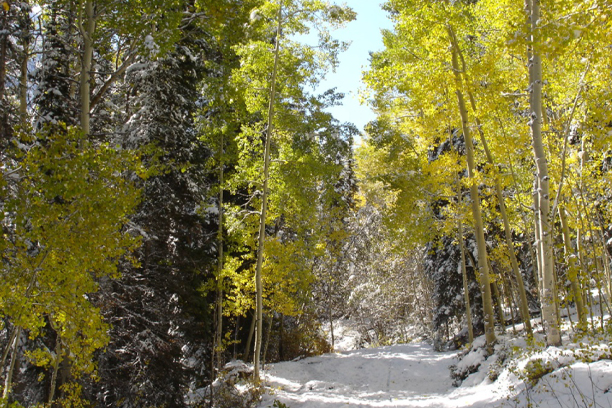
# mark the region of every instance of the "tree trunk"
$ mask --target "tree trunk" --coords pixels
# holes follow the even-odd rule
[[[540,210],[538,194],[538,183],[535,179],[533,190],[533,202],[534,224],[534,239],[535,255],[534,259],[536,264],[534,267],[534,275],[536,279],[537,283],[537,287],[540,298],[542,293],[542,279],[543,279],[541,274],[543,269],[542,264],[541,238],[540,225]]]
[[[332,313],[332,309],[328,301],[328,319],[330,323],[331,346],[332,352],[334,351],[335,345],[335,337],[333,319]]]
[[[280,314],[279,338],[279,358],[280,362],[285,360],[284,347],[283,343],[284,339],[284,315]]]
[[[251,345],[254,335],[256,323],[256,316],[255,311],[253,317],[254,318],[252,318],[245,348],[245,353],[244,351],[243,359],[245,362],[249,360],[250,353],[251,349]]]
[[[260,379],[260,356],[262,343],[263,317],[263,296],[262,269],[265,239],[266,234],[265,230],[268,194],[268,181],[270,169],[270,144],[273,132],[273,126],[274,106],[276,90],[276,79],[280,53],[280,46],[282,23],[282,2],[278,12],[278,21],[276,33],[276,40],[274,54],[274,64],[272,73],[268,112],[267,128],[264,152],[264,174],[261,211],[260,215],[259,232],[256,269],[255,277],[256,281],[256,323],[254,362],[254,370],[253,374],[255,383],[259,383]]]
[[[465,248],[463,240],[463,226],[461,220],[459,220],[458,225],[458,237],[461,256],[461,267],[463,279],[464,297],[466,308],[466,315],[468,330],[469,340],[469,344],[472,344],[474,340],[473,326],[472,319],[470,302],[468,282],[467,273],[465,252]]]
[[[20,126],[25,127],[27,120],[27,102],[28,80],[28,68],[30,48],[30,38],[27,36],[21,36],[22,53],[22,57],[20,65],[19,94],[19,106]],[[21,29],[30,31],[32,26],[32,21],[28,11],[23,11],[21,17]]]
[[[25,126],[27,119],[27,101],[28,79],[29,46],[29,42],[25,41],[23,43],[23,58],[21,62],[20,71],[19,98],[19,106],[20,122],[21,126]]]
[[[273,322],[274,317],[273,313],[271,313],[268,320],[268,324],[266,336],[266,341],[264,347],[262,359],[262,364],[266,364],[267,353],[270,341]]]
[[[475,171],[474,150],[469,123],[467,111],[461,88],[461,84],[460,71],[458,61],[458,51],[451,41],[453,70],[455,75],[456,90],[459,112],[461,116],[462,124],[462,128],[465,140],[467,156],[468,177],[470,181],[470,192],[472,213],[474,220],[474,231],[476,236],[478,251],[478,265],[483,302],[483,307],[485,330],[486,343],[488,352],[492,353],[496,338],[494,328],[494,316],[487,259],[487,253],[480,204],[480,200],[477,186],[475,180]],[[453,36],[449,28],[449,37]]]
[[[11,349],[11,347],[17,335],[19,330],[21,330],[20,328],[18,329],[17,327],[13,327],[12,331],[10,332],[9,339],[5,347],[2,355],[2,359],[0,361],[0,372],[4,369],[5,365],[6,362]]]
[[[475,116],[475,121],[479,136],[481,142],[488,162],[495,173],[495,183],[496,193],[498,200],[500,213],[504,226],[505,237],[512,268],[517,284],[517,290],[519,294],[521,316],[528,335],[532,336],[532,330],[528,304],[523,277],[519,269],[514,247],[514,243],[503,196],[499,172],[496,167],[494,158],[488,147],[483,128],[478,116],[478,112],[476,102],[469,86],[470,82],[467,73],[466,65],[453,28],[449,25],[449,31],[451,39],[461,61],[461,73],[465,80],[467,92],[471,107]]]
[[[5,145],[10,137],[8,108],[8,104],[5,104],[6,80],[6,66],[8,50],[8,33],[6,32],[0,34],[0,146]],[[0,27],[6,28],[8,24],[7,17],[8,12],[1,9],[0,14],[2,17],[0,19],[1,24]]]
[[[559,206],[558,211],[562,230],[566,261],[568,265],[568,277],[572,294],[572,298],[575,302],[578,315],[578,330],[583,331],[587,330],[587,314],[583,303],[582,294],[580,287],[578,274],[579,270],[576,261],[577,257],[571,246],[571,239],[569,227],[567,221],[567,216],[565,210]]]
[[[220,368],[222,364],[221,358],[222,352],[223,313],[223,270],[224,266],[223,229],[223,185],[224,179],[223,156],[223,146],[224,142],[223,133],[221,133],[219,151],[219,170],[218,221],[217,242],[218,248],[217,287],[216,328],[214,344],[215,348],[213,358],[215,367]]]
[[[506,321],[503,309],[503,298],[500,292],[499,286],[495,280],[491,284],[494,301],[497,311],[497,315],[499,316],[499,320],[500,326],[502,333],[505,333],[506,329]]]
[[[55,357],[53,366],[53,370],[51,378],[50,390],[48,399],[48,403],[52,406],[55,397],[55,393],[57,385],[57,378],[60,364],[62,360],[63,352],[61,345],[61,341],[58,334],[56,349],[55,347]]]
[[[513,332],[516,336],[517,332],[515,324],[516,320],[515,312],[516,308],[516,305],[510,281],[504,277],[503,273],[499,276],[501,276],[502,282],[504,289],[504,295],[509,303],[509,308],[511,316],[511,320]]]
[[[541,299],[542,305],[542,312],[548,345],[561,346],[561,338],[559,328],[559,321],[555,306],[554,261],[552,239],[552,228],[550,214],[549,180],[547,160],[543,144],[541,128],[542,124],[542,72],[541,57],[538,48],[538,24],[540,16],[540,0],[531,0],[529,12],[531,33],[532,54],[530,63],[531,79],[530,87],[531,91],[530,103],[531,107],[531,118],[530,123],[538,186],[537,193],[539,204],[539,220],[538,225],[541,240],[540,244],[542,264],[542,295]]]
[[[80,124],[83,131],[86,135],[90,133],[90,103],[91,99],[90,90],[90,74],[92,70],[93,48],[93,36],[95,28],[95,24],[93,6],[93,0],[87,0],[84,7],[85,17],[85,26],[82,25],[82,19],[80,19],[79,24],[83,40],[83,49],[80,79]]]
[[[15,370],[16,363],[18,356],[18,352],[20,339],[22,330],[21,328],[18,328],[13,331],[14,335],[11,337],[12,343],[7,344],[7,350],[11,348],[11,344],[12,346],[11,360],[5,379],[5,383],[2,398],[7,401],[10,395],[12,386],[13,377]],[[0,368],[4,368],[4,363],[1,367]]]

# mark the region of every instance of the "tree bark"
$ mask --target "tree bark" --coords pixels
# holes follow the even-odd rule
[[[255,336],[254,369],[253,376],[256,383],[260,382],[260,356],[262,343],[263,317],[263,297],[262,272],[263,257],[266,233],[265,228],[267,211],[268,189],[268,181],[270,169],[270,144],[273,132],[274,105],[276,90],[276,80],[280,54],[280,45],[282,25],[282,2],[279,7],[274,54],[274,63],[271,80],[271,85],[268,110],[267,130],[264,151],[264,174],[261,211],[260,216],[256,271],[255,275],[256,283],[256,331]]]
[[[60,364],[63,358],[63,352],[61,344],[61,340],[58,335],[56,348],[55,349],[55,356],[51,381],[48,403],[52,405],[55,397],[55,393],[57,385],[57,378]]]
[[[580,287],[578,274],[579,270],[576,262],[577,256],[571,246],[571,239],[569,227],[567,221],[566,210],[560,207],[558,209],[562,230],[566,261],[568,265],[568,279],[570,282],[570,286],[573,300],[575,302],[578,315],[578,324],[577,326],[580,331],[585,331],[587,328],[587,316],[582,297],[582,292]]]
[[[331,301],[328,301],[328,319],[330,323],[331,346],[331,348],[333,353],[335,346],[335,337],[333,319],[332,311],[331,304],[330,306]],[[328,293],[328,298],[331,297]]]
[[[464,295],[464,299],[466,307],[466,315],[468,330],[469,340],[469,344],[473,344],[474,338],[473,327],[471,311],[467,273],[465,252],[465,248],[463,240],[463,227],[462,222],[460,219],[458,222],[458,237],[461,256],[461,265],[463,280]]]
[[[266,341],[264,347],[262,359],[263,364],[265,364],[267,357],[267,353],[269,346],[271,336],[271,332],[274,318],[274,314],[270,313],[268,320],[268,326],[266,332]]]
[[[20,122],[21,126],[25,126],[27,119],[27,101],[28,79],[29,46],[29,42],[25,41],[23,43],[23,57],[21,62],[20,71],[19,96],[19,106]]]
[[[5,104],[6,82],[6,66],[8,50],[8,35],[7,32],[0,34],[0,146],[5,145],[10,137],[9,122],[8,104]],[[7,28],[8,24],[7,11],[1,10],[0,27]]]
[[[223,156],[223,150],[224,139],[223,134],[221,132],[219,150],[219,170],[218,221],[217,241],[218,249],[217,282],[216,328],[214,344],[213,373],[214,377],[214,369],[221,367],[223,319],[223,270],[224,266],[223,229],[223,185],[224,179]]]
[[[504,304],[503,303],[503,297],[499,289],[499,284],[494,280],[491,285],[492,285],[492,290],[494,302],[497,312],[499,319],[500,328],[502,333],[505,334],[506,328],[506,321],[503,309]]]
[[[530,319],[527,297],[523,278],[518,266],[518,263],[515,252],[513,239],[504,199],[498,170],[496,167],[494,158],[488,147],[483,128],[478,116],[478,112],[475,99],[469,87],[470,82],[467,73],[465,61],[452,26],[449,26],[449,32],[451,39],[461,61],[461,73],[465,80],[467,92],[471,107],[475,116],[475,121],[479,136],[481,142],[488,162],[495,173],[495,181],[496,195],[498,199],[500,213],[504,226],[504,230],[506,243],[514,276],[517,282],[517,290],[519,294],[520,302],[520,312],[526,330],[529,336],[533,335]]]
[[[256,316],[254,311],[254,313],[251,322],[244,353],[243,358],[244,361],[248,361],[250,354],[251,349],[251,345],[254,335],[256,323]]]
[[[83,40],[83,49],[80,78],[80,124],[83,131],[86,135],[90,133],[90,104],[91,106],[90,84],[93,54],[93,36],[95,29],[95,23],[93,7],[93,0],[86,0],[84,5],[85,21],[84,27],[82,19],[78,20]]]
[[[7,351],[12,347],[11,359],[10,364],[5,378],[5,382],[2,399],[7,400],[10,395],[12,386],[12,382],[13,376],[15,371],[16,361],[18,357],[18,348],[22,330],[20,327],[13,330],[13,335],[11,338],[12,342],[7,345]],[[4,368],[4,362],[3,364],[0,368]]]
[[[494,327],[494,316],[489,275],[489,270],[487,262],[487,253],[480,204],[480,200],[477,186],[475,180],[475,171],[474,150],[469,123],[467,111],[461,88],[461,84],[460,71],[458,61],[458,51],[451,41],[451,48],[453,69],[455,77],[457,101],[462,123],[462,128],[465,140],[467,157],[468,177],[470,181],[470,192],[472,213],[474,220],[474,231],[476,236],[478,251],[478,265],[483,302],[484,319],[486,343],[488,352],[492,353],[496,338]],[[449,37],[453,36],[449,28]]]
[[[546,334],[547,344],[557,346],[561,345],[561,340],[558,315],[555,306],[554,261],[552,239],[552,228],[550,214],[549,180],[547,160],[543,144],[541,127],[542,123],[542,66],[540,53],[538,49],[538,23],[540,16],[540,0],[531,0],[529,14],[530,19],[531,41],[532,46],[530,63],[531,79],[530,87],[531,91],[530,105],[531,109],[531,118],[530,123],[535,163],[537,170],[537,194],[539,205],[539,216],[538,227],[540,235],[540,244],[542,287],[542,312]]]

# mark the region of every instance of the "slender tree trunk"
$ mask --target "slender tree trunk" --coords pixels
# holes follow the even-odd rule
[[[332,296],[328,296],[328,319],[330,323],[331,344],[332,352],[334,351],[335,345],[335,339],[334,326],[333,321],[332,310],[329,299]]]
[[[461,256],[461,267],[463,279],[464,297],[466,308],[466,315],[468,330],[469,340],[469,344],[473,344],[474,338],[471,310],[467,273],[465,252],[465,248],[463,238],[463,225],[460,219],[458,222],[458,238]]]
[[[53,370],[51,378],[51,382],[49,395],[48,402],[51,406],[53,403],[55,397],[55,393],[57,385],[57,378],[60,364],[63,357],[63,352],[61,342],[58,335],[57,343],[55,351],[55,357],[53,366]]]
[[[271,336],[271,332],[274,318],[274,315],[271,313],[269,316],[268,322],[268,326],[266,332],[266,341],[264,347],[262,359],[262,364],[266,364],[267,353],[269,346]]]
[[[19,91],[19,106],[20,126],[25,127],[27,120],[27,102],[28,80],[28,68],[30,48],[30,38],[26,35],[21,35],[22,56],[20,66]],[[21,29],[30,31],[32,26],[32,22],[29,11],[23,11],[20,18],[21,24],[20,22]]]
[[[499,316],[499,320],[500,326],[502,333],[505,333],[506,329],[506,322],[504,313],[503,308],[503,298],[500,292],[499,287],[496,281],[493,281],[491,285],[492,285],[492,289],[493,297],[495,301],[494,303],[496,307],[498,316]]]
[[[505,278],[503,272],[500,276],[502,282],[504,295],[507,300],[509,311],[510,309],[510,316],[512,325],[513,333],[515,334],[517,333],[515,323],[516,321],[515,310],[517,310],[511,283],[506,277]]]
[[[284,349],[284,315],[280,313],[279,342],[279,358],[280,362],[285,360]]]
[[[18,354],[19,344],[22,330],[20,327],[14,329],[11,337],[11,341],[7,345],[7,353],[10,348],[12,350],[10,363],[5,379],[3,394],[2,398],[7,401],[11,392],[13,377],[15,370],[16,362],[18,358]],[[6,356],[3,356],[3,364],[0,368],[3,368]]]
[[[469,86],[470,83],[463,54],[460,48],[453,28],[449,25],[449,32],[454,46],[458,53],[461,63],[461,73],[465,83],[470,104],[475,116],[475,121],[479,136],[481,142],[488,162],[494,170],[495,174],[495,183],[496,193],[498,200],[500,213],[504,226],[505,239],[512,268],[517,284],[517,290],[519,294],[520,302],[520,311],[523,322],[528,335],[532,336],[532,331],[529,310],[524,281],[519,269],[514,247],[513,239],[504,199],[498,170],[495,163],[492,153],[489,149],[482,125],[478,116],[478,111],[475,99]]]
[[[478,251],[478,265],[483,302],[483,306],[486,342],[488,352],[492,353],[496,338],[494,328],[494,316],[489,275],[489,270],[487,262],[487,252],[480,206],[480,200],[477,186],[475,180],[475,171],[474,150],[469,123],[467,111],[461,88],[461,84],[460,71],[458,61],[458,51],[451,41],[453,70],[454,71],[459,112],[461,116],[462,126],[466,147],[467,157],[468,177],[470,181],[470,192],[472,213],[474,220],[474,231],[476,236]],[[453,36],[449,31],[449,37]]]
[[[602,229],[598,229],[598,235],[600,243],[602,254],[602,260],[604,271],[604,279],[606,296],[612,300],[612,274],[610,268],[610,255],[606,247],[606,241],[602,230],[605,226],[604,220],[600,216],[600,226]]]
[[[250,353],[251,351],[251,346],[254,335],[256,324],[256,314],[254,311],[253,317],[251,321],[250,327],[244,354],[243,359],[245,362],[249,360]]]
[[[0,372],[4,369],[7,359],[11,349],[12,345],[17,334],[20,329],[14,326],[10,333],[8,342],[7,343],[3,351],[2,358],[0,362]]]
[[[584,223],[579,212],[578,214],[580,219],[581,227],[576,230],[577,237],[576,239],[578,256],[583,276],[589,276],[590,274],[588,269],[586,265],[586,262],[582,240],[582,232],[584,228]],[[593,306],[593,302],[591,294],[591,287],[587,280],[585,283],[586,287],[584,291],[584,303],[588,305],[589,311],[589,315],[592,327],[593,333],[595,329]]]
[[[538,192],[538,184],[537,179],[534,183],[533,192],[534,223],[534,239],[535,255],[534,259],[536,264],[535,267],[535,271],[534,275],[536,276],[538,292],[541,298],[542,290],[542,280],[543,278],[541,274],[543,269],[542,264],[541,238],[540,223],[540,210]]]
[[[531,76],[531,118],[530,122],[535,162],[537,170],[539,213],[539,229],[541,237],[542,277],[542,311],[547,339],[547,345],[561,345],[561,340],[558,315],[555,305],[554,259],[553,255],[552,230],[550,211],[550,197],[549,180],[547,160],[543,144],[541,128],[542,124],[542,66],[540,53],[538,49],[538,24],[540,16],[540,0],[531,0],[530,17],[532,52],[530,64]]]
[[[273,130],[274,105],[275,101],[277,72],[280,54],[280,45],[282,25],[282,2],[278,12],[278,21],[276,33],[276,40],[274,54],[274,64],[272,73],[268,112],[267,130],[264,151],[264,176],[262,198],[262,204],[260,216],[256,271],[255,275],[256,283],[256,326],[254,360],[254,371],[253,376],[256,383],[260,382],[260,356],[262,343],[263,317],[263,296],[262,271],[263,258],[266,232],[265,230],[267,210],[268,190],[268,181],[270,169],[270,146]]]
[[[95,29],[95,24],[93,6],[93,0],[86,0],[84,5],[85,19],[85,26],[82,25],[82,18],[79,23],[81,32],[83,39],[83,49],[81,70],[80,77],[80,124],[83,131],[86,135],[90,133],[90,107],[91,103],[90,86],[90,74],[92,70],[93,48],[93,36]]]
[[[6,77],[7,73],[6,68],[8,49],[8,36],[7,32],[0,33],[0,146],[6,143],[10,137],[8,108],[8,104],[5,104],[6,82]],[[0,12],[0,27],[6,28],[8,24],[8,17],[7,19],[8,12],[2,9]]]
[[[19,98],[19,102],[20,124],[24,127],[27,121],[27,101],[28,79],[29,46],[29,42],[25,41],[23,43],[23,58],[21,62],[20,71]]]
[[[586,311],[584,307],[582,296],[582,292],[580,288],[578,272],[579,272],[578,266],[576,264],[576,259],[577,257],[571,246],[571,239],[569,227],[567,221],[567,216],[565,210],[561,206],[558,209],[562,230],[566,261],[568,265],[568,279],[570,283],[572,298],[575,302],[578,315],[578,323],[577,327],[581,331],[587,330],[587,320]]]
[[[219,158],[219,193],[218,198],[219,202],[218,209],[218,219],[217,244],[218,248],[217,285],[217,304],[216,312],[217,320],[215,338],[215,355],[214,359],[218,368],[221,366],[223,319],[223,270],[224,266],[223,229],[224,216],[223,209],[223,187],[224,179],[223,156],[223,148],[224,140],[222,132],[220,137]]]

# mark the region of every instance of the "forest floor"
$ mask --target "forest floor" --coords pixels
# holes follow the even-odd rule
[[[364,349],[327,354],[298,361],[273,364],[266,372],[266,380],[270,388],[271,394],[264,397],[261,408],[273,406],[273,401],[277,400],[292,408],[388,407],[447,407],[486,406],[491,400],[491,395],[474,392],[468,393],[453,387],[448,367],[455,362],[456,352],[436,353],[429,344],[419,343]],[[473,405],[479,401],[484,404]]]
[[[435,352],[427,342],[342,351],[290,362],[266,365],[265,380],[268,391],[257,408],[329,408],[352,407],[370,408],[403,407],[477,408],[494,407],[612,407],[612,364],[609,344],[595,339],[562,349],[542,347],[523,354],[526,346],[521,339],[500,336],[500,343],[492,356],[484,358],[484,338],[477,339],[471,352]],[[470,366],[479,367],[457,387],[453,386],[449,368],[452,364],[464,368]],[[533,383],[520,373],[535,362],[551,369],[533,370],[537,379]],[[598,356],[591,362],[584,362],[575,357],[586,350]],[[517,353],[512,365],[506,366],[500,363],[507,355],[510,349]],[[490,372],[495,372],[497,378],[491,379]]]

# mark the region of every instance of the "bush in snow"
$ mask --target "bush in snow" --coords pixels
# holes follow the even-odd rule
[[[253,367],[240,360],[233,360],[225,365],[217,378],[212,385],[212,392],[210,386],[192,391],[188,393],[185,399],[186,405],[196,407],[231,408],[249,408],[255,406],[261,397],[262,388],[252,382]]]

